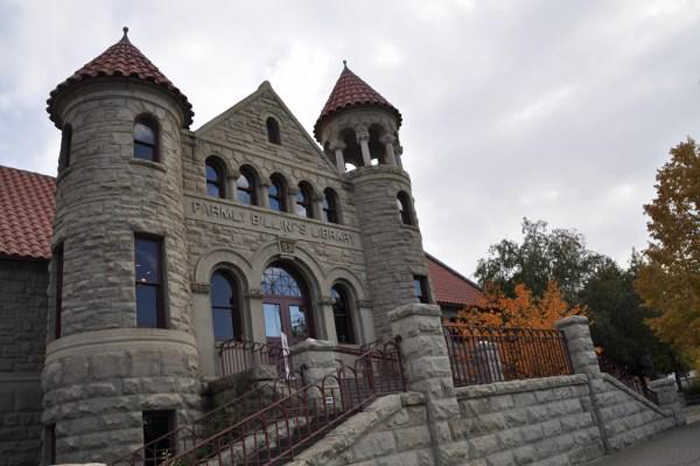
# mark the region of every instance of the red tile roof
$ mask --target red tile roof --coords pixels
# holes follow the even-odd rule
[[[326,118],[338,111],[349,108],[367,106],[376,106],[383,107],[396,115],[400,127],[402,118],[399,111],[383,97],[364,81],[354,73],[345,65],[314,127],[314,134],[317,140],[319,140],[319,131]]]
[[[41,259],[48,259],[51,255],[51,243],[52,231],[55,209],[55,178],[12,168],[0,166],[0,256],[4,256]]]
[[[110,47],[100,55],[85,65],[60,84],[50,93],[50,97],[47,102],[47,107],[51,120],[58,124],[57,117],[54,113],[53,106],[56,97],[67,88],[74,84],[85,80],[102,76],[120,76],[134,78],[154,83],[165,88],[176,96],[183,106],[185,113],[184,127],[189,127],[192,122],[193,115],[192,106],[185,95],[167,78],[161,72],[141,51],[130,42],[127,36],[128,28],[124,28],[124,34],[121,40]]]
[[[431,255],[426,254],[427,262],[436,302],[439,304],[458,305],[465,305],[474,306],[479,304],[479,300],[484,295],[478,285],[454,270]]]

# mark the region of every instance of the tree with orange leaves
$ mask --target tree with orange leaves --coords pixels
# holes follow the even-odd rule
[[[559,287],[555,281],[549,281],[541,297],[537,297],[523,284],[517,284],[514,289],[514,297],[510,297],[493,285],[487,286],[484,295],[477,307],[464,309],[458,314],[458,320],[465,324],[479,326],[492,326],[499,327],[503,326],[542,329],[554,328],[554,324],[561,319],[573,315],[583,314],[583,308],[577,305],[572,307],[566,301]]]

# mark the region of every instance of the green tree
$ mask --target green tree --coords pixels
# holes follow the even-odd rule
[[[588,280],[580,294],[581,304],[585,306],[591,323],[591,335],[596,345],[601,347],[606,357],[635,375],[651,375],[655,372],[669,372],[672,368],[669,348],[658,340],[645,321],[654,316],[653,312],[642,305],[642,300],[634,288],[639,262],[634,252],[629,268],[624,269],[608,258]]]
[[[649,320],[650,325],[657,335],[680,353],[685,359],[700,369],[700,157],[697,144],[690,138],[670,150],[671,159],[658,170],[656,178],[656,196],[651,203],[643,207],[651,220],[648,225],[651,241],[645,253],[645,260],[640,269],[636,287],[648,308],[658,310],[658,315]]]
[[[514,241],[505,239],[489,248],[487,258],[479,260],[475,275],[481,285],[492,284],[504,291],[508,297],[515,298],[515,285],[524,284],[538,299],[543,296],[549,282],[557,282],[567,302],[573,305],[578,304],[578,295],[588,279],[604,261],[603,256],[588,250],[583,236],[575,231],[564,229],[549,230],[546,222],[542,221],[533,222],[524,217],[522,227],[524,238],[522,244]]]

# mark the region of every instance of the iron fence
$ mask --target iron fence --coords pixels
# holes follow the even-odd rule
[[[564,334],[556,329],[537,329],[510,327],[481,327],[458,324],[445,324],[443,328],[448,349],[455,386],[482,384],[504,381],[573,374],[572,368]]]
[[[218,354],[221,377],[237,374],[262,365],[271,365],[276,367],[280,377],[284,377],[288,374],[292,372],[291,360],[287,353],[280,344],[271,344],[242,340],[229,340],[220,344],[218,348]]]

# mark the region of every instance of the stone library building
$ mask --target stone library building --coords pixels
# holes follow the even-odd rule
[[[388,313],[400,305],[419,302],[438,304],[446,317],[463,306],[476,304],[481,292],[475,284],[424,251],[409,176],[401,159],[412,156],[400,144],[400,111],[345,65],[310,135],[266,81],[247,97],[197,129],[190,129],[194,113],[187,97],[129,40],[125,27],[123,38],[56,86],[48,98],[47,114],[62,135],[56,178],[0,165],[0,466],[30,465],[97,461],[109,463],[207,412],[212,383],[222,379],[220,351],[225,344],[251,348],[294,347],[312,338],[353,351],[392,337]]]

